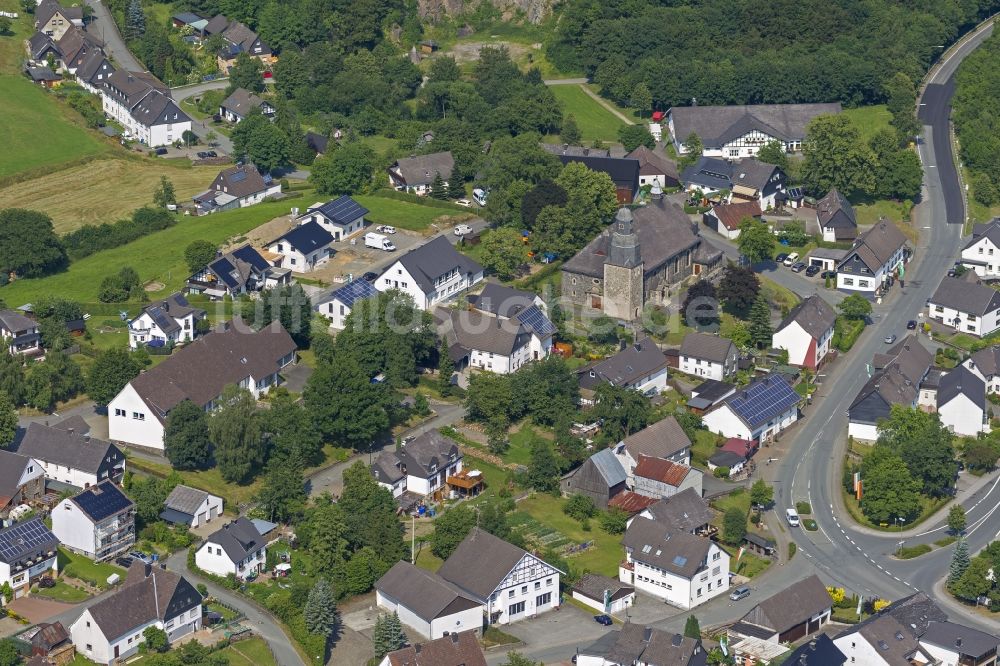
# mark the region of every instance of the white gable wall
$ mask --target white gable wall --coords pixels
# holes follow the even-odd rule
[[[424,638],[433,640],[443,637],[446,632],[455,633],[471,630],[481,631],[483,620],[483,605],[478,605],[466,610],[438,617],[428,621],[420,617],[412,610],[384,592],[376,590],[376,597],[377,606],[398,614],[401,622],[414,630]]]
[[[526,553],[512,571],[500,584],[487,601],[486,607],[488,619],[497,614],[495,624],[506,624],[537,615],[551,610],[559,606],[559,571],[532,555]]]
[[[108,404],[109,438],[114,441],[163,450],[164,426],[156,417],[152,411],[135,390],[130,383]]]
[[[975,271],[979,277],[1000,277],[1000,250],[988,237],[981,237],[979,240],[961,252],[962,264]]]
[[[60,543],[75,551],[94,557],[96,551],[95,526],[92,520],[73,502],[68,498],[61,501],[52,512],[52,532],[59,539]]]
[[[988,423],[984,424],[985,415],[982,409],[967,396],[960,393],[954,397],[948,402],[938,407],[938,411],[942,424],[957,435],[968,436],[975,436],[980,433],[989,432],[990,428]]]
[[[653,596],[662,599],[668,604],[685,609],[693,608],[713,598],[726,593],[729,586],[729,572],[730,556],[714,543],[710,546],[707,556],[707,566],[690,579],[642,561],[642,554],[626,551],[626,562],[631,563],[632,569],[625,566],[619,566],[619,580]]]

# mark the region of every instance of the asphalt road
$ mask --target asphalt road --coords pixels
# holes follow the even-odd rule
[[[145,72],[144,68],[127,48],[107,7],[99,0],[85,0],[87,5],[93,9],[93,18],[86,28],[88,33],[95,35],[105,43],[105,51],[119,68],[134,72]]]
[[[216,80],[171,89],[171,96],[177,104],[190,97],[199,95],[212,90],[220,90],[228,87],[229,79],[214,79]],[[212,148],[222,149],[228,156],[233,154],[233,145],[230,138],[208,126],[206,122],[192,118],[192,131],[205,142],[205,136],[210,132],[214,132],[215,136]]]
[[[823,386],[802,427],[795,432],[788,454],[778,464],[775,475],[777,515],[781,515],[798,500],[810,500],[820,531],[788,530],[800,550],[826,580],[863,595],[896,599],[920,589],[937,599],[957,621],[995,633],[1000,626],[996,620],[970,613],[940,590],[940,580],[946,575],[952,547],[944,548],[914,560],[902,561],[893,557],[901,535],[879,533],[858,528],[843,509],[840,491],[840,469],[846,443],[846,410],[867,378],[866,365],[875,353],[884,350],[883,337],[891,333],[903,335],[905,321],[916,317],[948,268],[953,264],[961,248],[964,203],[949,144],[949,121],[953,74],[961,60],[987,37],[991,29],[980,32],[947,57],[932,76],[920,106],[920,119],[926,124],[918,149],[925,172],[923,199],[914,212],[923,237],[907,270],[906,289],[895,287],[884,303],[875,307],[876,322],[861,337],[830,382]],[[968,540],[972,553],[999,536],[1000,514],[995,514],[999,493],[991,478],[986,486],[959,499],[969,510]],[[904,536],[908,545],[941,538],[943,516],[912,536]]]

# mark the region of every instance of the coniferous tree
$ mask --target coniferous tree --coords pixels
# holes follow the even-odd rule
[[[454,199],[460,199],[466,196],[464,181],[454,172],[452,176],[449,180],[447,188],[447,198]]]
[[[453,361],[450,357],[447,341],[442,339],[439,351],[438,372],[438,390],[442,396],[447,396],[451,394],[452,388],[451,380],[455,370],[455,366]]]
[[[684,631],[684,636],[695,639],[701,639],[700,623],[696,616],[690,615],[686,621]]]
[[[968,545],[963,537],[957,542],[950,565],[947,581],[947,585],[952,585],[959,580],[968,568],[970,564],[970,559]]]
[[[310,591],[304,609],[304,618],[307,630],[314,634],[329,638],[335,629],[338,619],[338,615],[333,590],[326,578],[319,578]]]
[[[445,200],[447,197],[447,191],[445,183],[439,171],[432,182],[430,193],[431,198],[439,200]]]
[[[373,646],[377,660],[381,660],[387,654],[406,646],[407,640],[397,613],[379,616],[373,631]]]
[[[773,331],[770,321],[770,309],[767,301],[761,291],[757,296],[751,308],[750,313],[749,331],[752,343],[758,348],[764,348],[771,345]]]
[[[564,143],[571,145],[578,145],[582,138],[577,122],[573,114],[568,114],[563,120],[560,137]]]
[[[125,27],[125,35],[126,40],[134,40],[142,37],[146,30],[146,18],[141,5],[141,0],[130,0],[126,8]]]

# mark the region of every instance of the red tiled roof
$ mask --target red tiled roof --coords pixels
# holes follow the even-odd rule
[[[756,447],[754,445],[751,441],[738,438],[729,438],[720,448],[720,450],[729,451],[741,456],[748,457]]]
[[[640,455],[638,463],[634,471],[634,475],[662,482],[676,487],[680,485],[692,468],[666,460]]]
[[[614,496],[608,503],[609,508],[612,507],[618,508],[630,514],[637,514],[658,501],[656,498],[647,497],[631,491],[623,491]]]
[[[738,229],[741,222],[745,217],[759,217],[763,214],[758,201],[745,202],[721,205],[717,205],[712,208],[715,215],[726,228],[732,231]]]

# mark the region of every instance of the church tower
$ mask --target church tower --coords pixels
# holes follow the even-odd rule
[[[643,266],[638,238],[634,228],[633,212],[623,206],[618,212],[612,224],[612,230],[609,250],[604,264],[603,297],[602,302],[604,311],[609,317],[630,321],[638,318],[642,309],[644,293],[643,274]]]

